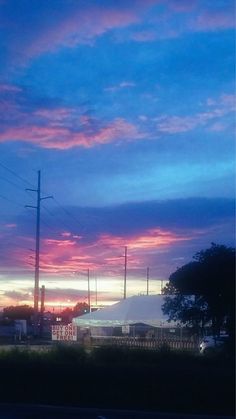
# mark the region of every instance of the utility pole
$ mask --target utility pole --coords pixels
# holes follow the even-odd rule
[[[45,308],[45,288],[44,284],[41,288],[41,299],[40,316],[40,337],[42,337],[43,333],[44,314]]]
[[[163,280],[161,280],[161,294],[163,294]]]
[[[28,188],[25,190],[35,192],[37,193],[37,206],[26,205],[25,207],[29,208],[33,208],[37,210],[36,217],[36,235],[35,258],[35,271],[34,292],[34,334],[37,335],[38,327],[38,320],[39,292],[39,271],[40,265],[39,267],[40,257],[40,207],[41,201],[45,199],[52,198],[52,196],[41,197],[41,173],[42,172],[38,171],[38,182],[37,189],[30,189]]]
[[[125,253],[124,258],[125,256],[124,272],[124,299],[126,299],[126,290],[127,274],[127,246],[125,246]]]
[[[87,283],[88,289],[87,293],[88,307],[90,313],[91,311],[91,307],[90,290],[90,270],[88,267],[87,271]],[[75,271],[76,274],[81,275],[79,274],[86,275],[86,273],[83,272],[83,273],[79,271]]]
[[[147,295],[149,295],[149,267],[147,267]]]
[[[42,316],[43,315],[45,310],[45,288],[44,284],[41,288],[41,306],[40,310]]]
[[[89,313],[91,312],[91,308],[90,297],[90,271],[88,268],[87,272],[88,286],[88,299]]]
[[[97,308],[97,276],[95,276],[95,302]]]

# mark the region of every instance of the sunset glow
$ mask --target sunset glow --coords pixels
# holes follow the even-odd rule
[[[9,0],[0,2],[1,25],[0,108],[1,119],[0,134],[0,310],[8,304],[32,304],[34,287],[37,171],[41,171],[40,247],[40,284],[46,287],[46,308],[71,306],[80,301],[88,301],[88,269],[90,274],[92,303],[111,304],[123,297],[125,252],[127,247],[127,296],[146,292],[147,266],[150,271],[150,294],[159,293],[173,271],[189,261],[195,253],[210,246],[211,241],[233,247],[235,235],[234,181],[235,177],[235,103],[234,2],[229,0],[122,0],[115,2],[111,0],[88,1],[66,0],[44,2]]]

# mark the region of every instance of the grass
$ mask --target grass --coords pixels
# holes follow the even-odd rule
[[[66,345],[61,345],[44,352],[25,350],[0,351],[0,369],[1,373],[0,402],[14,402],[52,404],[76,406],[130,409],[143,409],[171,412],[229,415],[234,413],[234,369],[232,361],[223,357],[202,357],[197,354],[181,352],[173,352],[168,350],[148,351],[111,347],[97,348],[88,353],[81,347]]]

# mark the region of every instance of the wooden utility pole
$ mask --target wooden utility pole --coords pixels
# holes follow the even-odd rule
[[[125,253],[124,258],[125,256],[124,272],[124,299],[126,299],[126,290],[127,274],[127,246],[125,246]]]
[[[45,310],[45,288],[44,284],[41,288],[41,310],[40,308],[41,315],[43,315]]]
[[[40,316],[40,337],[44,336],[43,335],[43,329],[44,319],[45,303],[45,287],[44,284],[41,288],[41,299]]]
[[[87,272],[88,286],[88,301],[89,313],[91,312],[91,308],[90,297],[90,271],[88,268]]]
[[[149,295],[149,267],[147,267],[147,295]]]
[[[97,301],[98,303],[97,294],[97,275],[95,278],[95,304],[97,308]]]
[[[33,208],[37,210],[36,217],[36,228],[35,249],[35,270],[34,293],[34,335],[38,334],[39,300],[39,286],[40,252],[40,205],[42,200],[50,198],[54,198],[51,196],[41,197],[41,173],[42,172],[38,171],[38,176],[37,189],[30,189],[28,188],[25,190],[35,192],[37,193],[37,206],[26,205],[25,207],[29,208]]]

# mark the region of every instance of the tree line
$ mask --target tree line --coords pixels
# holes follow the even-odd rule
[[[33,320],[34,310],[32,306],[26,305],[19,305],[17,306],[9,306],[4,308],[1,323],[7,325],[5,324],[10,324],[15,320],[19,319],[23,320],[27,320],[28,323],[31,324]],[[73,317],[79,316],[88,313],[89,307],[86,302],[79,302],[72,308],[66,308],[61,311],[59,315],[62,321],[62,322],[69,323]],[[55,313],[55,317],[58,317],[58,313]],[[49,312],[50,313],[53,315],[53,313]]]

